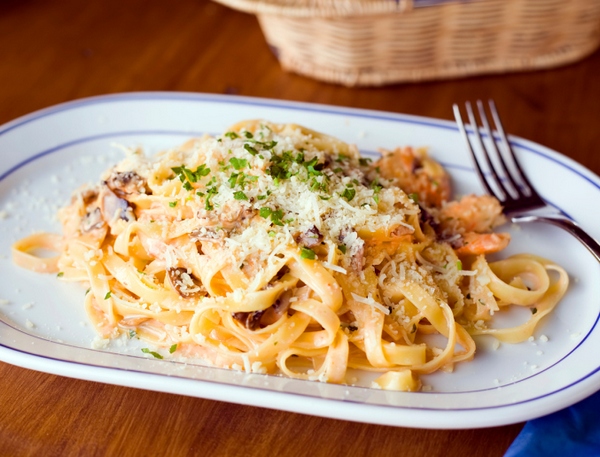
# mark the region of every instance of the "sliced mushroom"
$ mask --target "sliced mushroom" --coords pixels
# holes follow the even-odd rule
[[[102,217],[102,213],[99,207],[95,207],[94,209],[87,212],[81,219],[80,228],[83,233],[87,233],[93,230],[102,228],[105,224]]]
[[[107,187],[105,187],[99,196],[102,214],[106,222],[110,223],[118,219],[122,219],[129,222],[135,220],[135,216],[133,213],[133,209],[128,201],[119,197]]]
[[[365,261],[364,250],[364,246],[362,246],[351,256],[350,265],[351,269],[356,273],[360,273],[364,269]]]
[[[192,231],[191,231],[189,235],[192,240],[197,241],[218,241],[224,239],[227,235],[226,231],[220,228],[214,227],[201,227]]]
[[[193,277],[186,268],[169,268],[167,271],[169,281],[173,288],[177,291],[179,295],[185,298],[188,298],[201,295],[206,295],[206,291],[200,282]]]
[[[136,173],[137,172],[131,171],[123,172],[113,171],[105,183],[117,196],[122,197],[133,194],[138,194],[146,191],[146,180]]]
[[[313,248],[319,245],[323,241],[323,237],[317,227],[313,225],[311,228],[300,234],[295,237],[297,243],[308,248]]]
[[[266,310],[259,310],[261,311],[245,312],[238,312],[232,313],[233,317],[240,322],[247,328],[251,330],[257,330],[260,326],[260,322],[262,317]]]
[[[292,290],[287,290],[282,293],[274,303],[273,305],[265,310],[264,316],[262,316],[261,323],[265,325],[269,325],[278,321],[283,315],[287,313],[291,304],[290,300],[293,295]]]

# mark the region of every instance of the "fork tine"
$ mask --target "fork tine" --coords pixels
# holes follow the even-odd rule
[[[496,129],[502,142],[511,158],[514,166],[518,174],[518,177],[526,191],[525,195],[531,196],[537,194],[533,186],[527,178],[525,173],[524,173],[511,145],[506,135],[498,113],[495,104],[493,100],[489,100],[489,105]],[[502,159],[503,166],[504,166],[508,176],[519,194],[522,194],[520,186],[516,185],[510,172],[509,174],[504,161]]]
[[[477,100],[477,104],[480,118],[485,132],[490,139],[490,147],[491,151],[486,148],[487,153],[485,155],[493,175],[495,176],[505,176],[511,186],[504,185],[499,178],[496,181],[501,187],[507,198],[515,197],[512,193],[510,186],[516,192],[516,197],[526,196],[521,192],[521,188],[510,173],[502,151],[497,146],[495,137],[491,129],[485,110],[485,108],[481,100]],[[493,166],[489,157],[491,153],[495,154],[501,169],[501,173],[499,173],[495,166]],[[490,107],[496,128],[498,130],[498,125],[499,117],[492,107],[490,99]],[[512,154],[512,149],[505,136],[501,137],[505,148],[509,149]]]
[[[490,185],[487,178],[482,169],[476,153],[472,146],[470,138],[466,130],[458,104],[453,105],[454,116],[465,145],[466,145],[475,166],[475,170],[481,182],[484,186],[488,194],[493,195],[500,200],[504,198],[504,195],[500,196]],[[479,147],[483,149],[483,144],[479,135],[478,128],[469,102],[466,103],[467,112],[471,126],[474,131]],[[502,186],[494,172],[492,175],[501,190]],[[490,167],[489,159],[486,154],[484,154],[488,163]]]

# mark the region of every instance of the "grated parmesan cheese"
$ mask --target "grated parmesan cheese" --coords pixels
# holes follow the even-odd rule
[[[386,315],[390,315],[390,309],[378,302],[373,299],[372,294],[369,294],[368,297],[362,297],[354,293],[351,293],[352,298],[357,302],[365,304],[373,307],[379,310]]]

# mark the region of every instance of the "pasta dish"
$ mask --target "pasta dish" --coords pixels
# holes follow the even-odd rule
[[[476,353],[474,335],[492,335],[502,342],[517,343],[529,338],[542,318],[551,312],[568,287],[568,275],[559,265],[535,255],[523,254],[488,262],[488,255],[503,250],[511,240],[509,234],[492,232],[504,222],[500,204],[494,197],[469,195],[453,201],[448,173],[422,149],[403,147],[383,152],[377,161],[361,157],[356,146],[297,125],[248,120],[234,125],[223,134],[192,139],[181,146],[147,158],[140,149],[128,150],[126,158],[103,174],[98,184],[77,189],[70,203],[58,212],[63,234],[35,233],[12,246],[15,263],[38,272],[56,273],[60,280],[84,283],[86,313],[102,339],[135,338],[150,343],[143,351],[156,358],[194,358],[215,366],[334,383],[349,383],[348,368],[378,372],[372,387],[410,391],[421,389],[420,375],[454,368],[455,364],[471,360]],[[511,306],[527,307],[532,312],[526,321],[512,328],[494,327],[494,315]],[[34,255],[40,247],[58,252],[54,259]]]

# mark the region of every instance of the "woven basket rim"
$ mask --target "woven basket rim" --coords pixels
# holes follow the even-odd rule
[[[212,0],[237,10],[249,13],[301,17],[343,17],[359,15],[370,15],[390,13],[401,13],[412,9],[413,0]],[[453,0],[458,2],[463,0]]]

